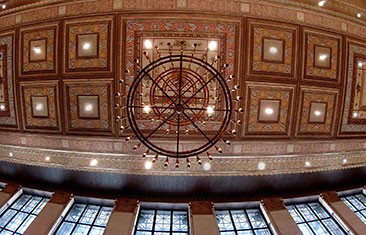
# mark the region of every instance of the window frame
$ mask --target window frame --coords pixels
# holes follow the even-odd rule
[[[20,188],[6,203],[3,207],[0,208],[0,217],[4,215],[9,209],[16,211],[16,212],[12,217],[6,224],[5,226],[1,227],[0,228],[1,231],[8,231],[14,233],[12,234],[17,234],[17,230],[22,226],[29,216],[34,215],[35,219],[30,223],[26,229],[26,231],[29,227],[41,212],[46,205],[50,201],[52,194],[48,192],[37,190],[26,188]],[[14,217],[20,213],[20,212],[28,214],[25,218],[18,226],[14,231],[11,231],[6,228]],[[40,197],[42,198],[34,207],[30,212],[25,212],[21,210],[25,207],[24,206],[34,197]],[[11,208],[23,195],[29,195],[32,197],[26,201],[19,209]],[[40,213],[36,214],[33,213],[44,199],[48,199],[48,200],[44,206],[39,212]]]
[[[62,225],[65,220],[71,211],[71,210],[75,204],[86,204],[86,206],[81,214],[82,216],[86,209],[89,205],[99,206],[100,207],[97,214],[98,215],[100,211],[103,207],[112,207],[112,210],[111,215],[113,212],[114,206],[114,202],[113,200],[105,199],[101,199],[84,197],[74,196],[76,197],[72,197],[66,206],[61,215],[53,226],[51,230],[49,231],[48,235],[52,235],[56,233]],[[103,226],[94,225],[94,223],[97,218],[97,215],[94,219],[92,224],[86,224],[80,223],[78,222],[82,219],[81,215],[75,223],[74,222],[75,225],[72,231],[74,231],[76,227],[77,224],[87,225],[93,227],[101,227]],[[90,233],[91,229],[90,229],[88,233]],[[108,226],[106,225],[104,228]]]
[[[179,233],[179,232],[173,231],[173,212],[186,212],[187,214],[187,232],[182,232],[180,233],[185,233],[189,235],[191,234],[190,227],[191,222],[190,219],[188,205],[186,204],[174,203],[176,204],[154,203],[141,203],[138,207],[137,216],[135,216],[135,221],[133,229],[132,235],[136,235],[136,233],[140,231],[143,232],[149,232],[153,235],[158,232],[164,232],[168,233],[172,235]],[[168,231],[156,231],[155,228],[157,211],[169,211],[171,216],[170,223],[170,230]],[[137,229],[140,216],[142,210],[147,210],[154,211],[153,225],[152,230],[139,230]]]
[[[225,211],[225,210],[229,211],[230,216],[232,224],[234,228],[234,230],[226,231],[229,232],[233,232],[237,234],[238,231],[250,231],[254,233],[255,233],[256,230],[261,230],[259,229],[254,229],[251,223],[249,221],[250,229],[238,230],[233,222],[233,219],[231,213],[232,210],[244,210],[247,218],[249,218],[247,211],[248,210],[254,209],[258,209],[261,214],[262,215],[268,229],[272,235],[277,235],[277,232],[274,227],[270,219],[268,214],[263,205],[261,202],[237,202],[235,203],[223,203],[215,204],[215,219],[217,219],[216,212],[217,211]],[[219,235],[222,232],[227,232],[225,231],[220,231],[220,229],[218,223],[217,223],[219,231]]]
[[[345,198],[348,197],[353,196],[360,195],[364,196],[366,199],[366,189],[362,188],[363,189],[358,189],[341,192],[338,192],[338,195],[342,201],[347,207],[348,208],[365,224],[366,224],[366,215],[360,212],[365,211],[366,213],[366,203],[364,203],[360,201],[357,199],[364,207],[363,209],[355,208],[357,207],[347,199]],[[355,211],[350,207],[348,206],[344,200],[345,200],[356,209]],[[356,213],[357,212],[362,215],[363,219],[359,217]]]
[[[314,203],[319,203],[320,206],[326,211],[329,216],[330,217],[325,219],[327,219],[331,218],[339,227],[346,235],[349,235],[353,233],[350,230],[346,225],[340,218],[332,209],[323,198],[318,195],[316,196],[311,196],[303,197],[299,198],[287,199],[284,200],[284,204],[289,213],[290,213],[288,208],[286,207],[295,205],[306,204],[317,218],[317,220],[313,220],[315,221],[319,221],[324,227],[329,234],[330,234],[329,229],[323,222],[324,218],[323,219],[319,218],[318,214],[307,204]],[[301,224],[306,224],[309,229],[315,234],[316,234],[313,230],[309,224],[309,223],[304,217],[298,210],[296,206],[296,209],[298,213],[301,217],[304,222],[300,223]],[[296,225],[299,227],[299,225],[295,220]],[[291,218],[294,220],[294,219],[291,214]]]

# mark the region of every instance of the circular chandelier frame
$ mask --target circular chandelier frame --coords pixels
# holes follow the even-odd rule
[[[222,74],[224,70],[228,65],[224,65],[222,70],[218,71],[214,66],[201,59],[188,55],[181,55],[171,55],[163,57],[151,62],[146,66],[142,68],[130,87],[127,98],[127,115],[130,126],[138,139],[150,150],[160,155],[175,158],[187,158],[207,152],[210,148],[215,147],[216,144],[223,136],[230,123],[232,107],[232,101],[231,92],[225,79]],[[208,134],[206,130],[202,130],[197,123],[199,116],[192,115],[197,111],[201,113],[207,110],[207,104],[206,100],[201,107],[192,107],[192,102],[196,96],[203,92],[203,99],[210,98],[206,87],[213,81],[216,82],[222,92],[220,99],[223,107],[214,111],[219,112],[223,112],[222,119],[217,130],[214,130],[214,134]],[[142,105],[137,104],[138,99],[142,85],[143,79],[147,79],[152,82],[150,98],[152,105],[151,109],[158,113],[159,123],[150,133],[142,128],[139,124],[138,109],[143,109]],[[152,136],[156,133],[164,126],[169,124],[176,126],[175,139],[175,151],[165,149],[156,143],[159,139]],[[198,147],[187,150],[181,149],[181,144],[184,140],[182,130],[187,125],[191,125],[204,138],[205,142]],[[168,106],[159,106],[154,103],[156,92],[161,93],[160,99],[167,101]],[[152,75],[158,67],[163,67],[164,71],[155,78]],[[184,89],[183,84],[188,81],[192,84],[188,89]],[[193,87],[199,86],[199,88],[193,92],[188,92]],[[164,89],[159,81],[160,78],[165,81]],[[170,82],[174,82],[178,89],[174,92],[174,87]],[[170,75],[169,84],[163,79]],[[191,64],[199,68],[195,70],[191,69]],[[173,95],[168,94],[167,89],[175,94]],[[189,68],[185,68],[183,64],[189,64]],[[166,110],[170,110],[168,115],[164,115]],[[191,95],[186,96],[187,92]]]

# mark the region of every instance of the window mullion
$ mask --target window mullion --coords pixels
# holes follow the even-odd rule
[[[313,234],[313,235],[317,235],[316,234],[312,228],[309,224],[307,220],[305,218],[301,212],[298,208],[297,205],[294,205],[294,207],[295,209],[302,218],[307,227],[310,229]]]

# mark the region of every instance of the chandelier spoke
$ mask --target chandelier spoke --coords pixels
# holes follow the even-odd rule
[[[173,100],[164,90],[150,75],[151,74],[149,74],[144,70],[143,70],[145,74],[146,75],[147,75],[150,80],[159,88],[162,93],[174,103],[175,103]]]

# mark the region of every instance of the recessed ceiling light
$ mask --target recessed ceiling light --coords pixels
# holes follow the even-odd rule
[[[353,117],[358,117],[358,113],[357,112],[353,112]]]
[[[211,169],[211,163],[209,162],[205,162],[203,165],[203,169],[207,171]]]
[[[4,11],[6,8],[6,3],[3,3],[5,4],[1,4],[3,5],[1,6]]]
[[[327,60],[325,59],[329,56],[325,54],[323,54],[319,56],[319,60],[323,60],[321,61]]]
[[[278,51],[279,50],[275,47],[270,47],[269,52],[272,54],[276,54]]]
[[[305,167],[311,167],[311,163],[308,161],[305,162]]]
[[[318,6],[322,6],[321,7],[325,5],[326,1],[324,0],[318,2]]]
[[[361,13],[357,13],[356,17],[357,16],[359,18],[361,18],[362,14]]]
[[[93,109],[93,105],[89,103],[86,103],[84,107],[84,111],[87,112],[91,112]]]
[[[349,161],[347,159],[343,159],[342,162],[342,164],[345,164]]]
[[[259,162],[258,165],[258,170],[265,170],[266,166],[267,165],[263,162]]]
[[[360,67],[362,67],[364,63],[362,62],[358,62],[358,67],[362,68]]]
[[[90,166],[96,166],[98,163],[99,162],[95,159],[94,159],[90,161]]]
[[[149,113],[151,111],[151,107],[149,105],[145,105],[143,109],[145,113]]]
[[[35,108],[37,112],[38,111],[42,111],[43,109],[44,108],[42,103],[38,103]]]
[[[88,42],[87,42],[83,44],[83,49],[85,50],[89,50],[91,48],[91,44]]]
[[[210,41],[208,44],[208,48],[210,51],[214,51],[217,50],[218,45],[217,42],[218,41]]]
[[[50,157],[48,156],[46,156],[45,159],[45,161],[50,161]]]
[[[146,160],[144,165],[145,169],[147,169],[147,170],[152,168],[153,163],[151,161],[147,160],[147,162]]]
[[[271,108],[267,108],[266,107],[265,112],[267,115],[272,115],[274,112],[275,111]]]
[[[321,111],[317,110],[313,113],[317,116],[320,116],[322,114]]]
[[[42,51],[40,47],[34,47],[33,50],[36,54],[40,54]]]
[[[144,48],[147,49],[152,49],[153,48],[153,44],[151,40],[149,39],[145,39],[143,45],[144,43]]]
[[[3,104],[0,105],[0,110],[5,110],[5,105]]]
[[[210,106],[208,106],[207,109],[207,114],[211,115],[212,114],[214,113],[214,107]]]
[[[13,153],[11,151],[9,154],[10,157],[13,157]]]

